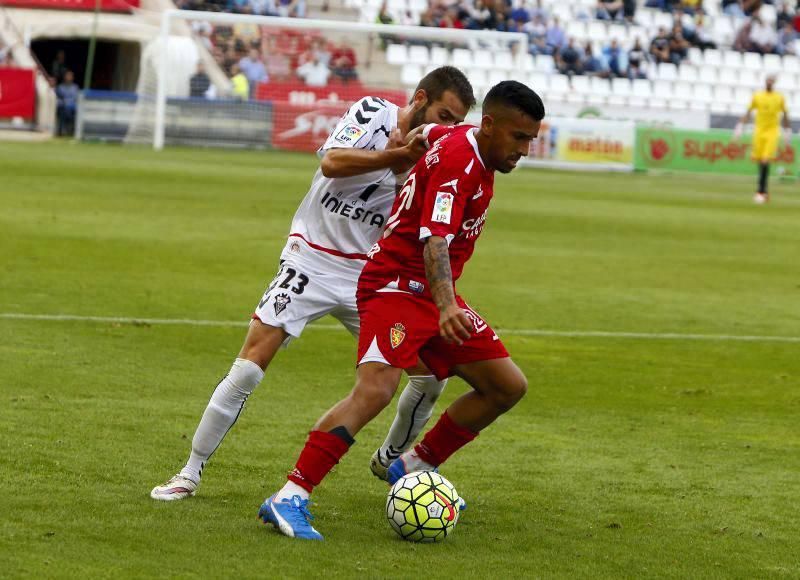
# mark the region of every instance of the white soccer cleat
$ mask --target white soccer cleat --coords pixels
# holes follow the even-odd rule
[[[378,449],[373,455],[370,461],[370,468],[372,472],[377,478],[388,482],[388,465],[384,465],[381,459],[380,449]]]
[[[173,501],[183,499],[194,495],[199,483],[194,481],[183,475],[177,474],[164,484],[153,488],[149,495],[153,499],[163,501]]]
[[[760,193],[756,193],[753,199],[754,203],[759,204],[764,204],[768,199],[766,195]]]

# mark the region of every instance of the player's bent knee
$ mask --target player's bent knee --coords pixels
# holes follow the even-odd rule
[[[503,413],[508,411],[512,408],[524,397],[527,392],[528,386],[527,380],[523,373],[517,369],[515,373],[511,373],[510,376],[504,377],[502,384],[498,384],[496,388],[492,389],[493,397],[493,401],[498,410]]]
[[[258,320],[252,320],[245,342],[239,354],[239,358],[243,358],[251,361],[259,365],[262,369],[266,368],[288,335],[283,328],[275,327],[265,324]]]
[[[402,370],[377,363],[366,363],[358,368],[358,379],[352,395],[358,401],[360,406],[374,410],[376,414],[390,404],[397,388]]]

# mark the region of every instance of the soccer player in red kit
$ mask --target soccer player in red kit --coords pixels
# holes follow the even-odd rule
[[[501,341],[484,320],[455,293],[455,285],[483,229],[493,194],[494,172],[510,173],[538,134],[545,111],[538,94],[517,81],[504,81],[493,87],[484,100],[480,127],[427,125],[423,132],[431,148],[413,169],[397,197],[383,235],[369,252],[367,263],[359,278],[357,300],[361,324],[356,385],[348,396],[333,407],[316,423],[284,488],[263,502],[258,516],[290,537],[321,540],[322,536],[310,525],[309,495],[354,443],[354,435],[390,403],[405,368],[415,365],[418,355],[440,380],[457,374],[473,388],[450,405],[420,443],[403,454],[389,468],[390,483],[410,472],[436,468],[521,399],[527,388],[526,378],[510,358]]]

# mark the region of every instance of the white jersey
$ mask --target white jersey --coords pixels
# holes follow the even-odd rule
[[[308,192],[299,207],[293,219],[287,243],[281,255],[282,260],[291,259],[295,262],[317,270],[338,275],[356,282],[365,263],[366,253],[382,233],[396,195],[396,178],[389,168],[345,178],[326,178],[318,168]],[[355,148],[367,150],[384,150],[390,134],[397,125],[398,106],[377,97],[364,97],[350,107],[317,153],[321,157],[332,148]]]

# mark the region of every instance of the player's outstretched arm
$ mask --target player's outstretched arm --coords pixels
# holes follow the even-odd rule
[[[393,147],[388,147],[382,151],[372,151],[363,149],[347,148],[332,149],[326,152],[321,161],[321,169],[324,176],[330,178],[340,178],[358,175],[381,169],[390,169],[395,173],[401,173],[408,170],[425,152],[427,148],[423,135],[416,135],[407,143]]]
[[[427,239],[424,250],[424,259],[426,274],[434,301],[440,312],[440,335],[446,340],[460,345],[470,337],[471,324],[465,313],[456,302],[451,270],[448,245],[445,239],[439,236],[432,236]]]

